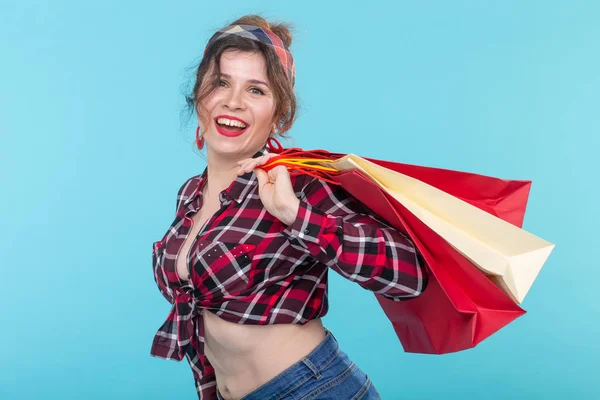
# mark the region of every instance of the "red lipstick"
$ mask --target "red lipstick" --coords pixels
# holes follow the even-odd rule
[[[250,125],[246,122],[239,118],[233,116],[225,115],[218,115],[214,120],[215,125],[216,129],[221,135],[229,137],[236,137],[241,135],[247,130]],[[233,128],[229,129],[218,124],[217,122],[219,118],[224,118],[232,120],[238,121],[246,125],[246,127],[242,129],[237,128]]]

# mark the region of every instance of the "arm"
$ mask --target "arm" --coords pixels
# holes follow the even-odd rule
[[[394,228],[378,220],[374,214],[341,188],[330,185],[317,179],[312,179],[303,189],[295,219],[284,231],[294,246],[298,246],[310,253],[313,258],[327,265],[346,278],[359,284],[364,288],[396,301],[419,296],[427,286],[427,276],[422,258],[409,238]]]

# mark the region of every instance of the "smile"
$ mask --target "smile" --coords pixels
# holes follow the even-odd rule
[[[221,135],[229,137],[234,137],[242,135],[248,128],[249,124],[242,120],[236,117],[225,115],[220,115],[215,118],[215,126],[217,130]]]

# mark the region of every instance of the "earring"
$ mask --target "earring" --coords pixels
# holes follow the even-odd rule
[[[279,133],[279,128],[278,130],[277,124],[273,123],[272,129],[270,133],[269,137],[267,141],[267,147],[270,153],[279,153],[283,151],[284,149],[282,145],[280,143],[275,137],[276,134]]]
[[[202,150],[204,146],[204,139],[200,133],[200,127],[198,126],[196,130],[196,145],[200,151],[201,150]]]
[[[281,153],[284,149],[280,142],[272,135],[270,135],[267,142],[267,146],[268,148],[271,153]]]

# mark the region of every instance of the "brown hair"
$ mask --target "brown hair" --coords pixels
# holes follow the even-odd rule
[[[267,77],[274,95],[275,103],[274,121],[281,136],[290,129],[295,119],[297,106],[295,94],[293,88],[294,82],[290,81],[274,49],[267,45],[247,38],[231,35],[213,42],[207,47],[204,55],[197,68],[196,79],[192,92],[186,96],[186,101],[189,108],[198,112],[198,106],[218,85],[220,78],[220,60],[223,53],[227,50],[235,50],[249,52],[261,52],[266,61]],[[293,43],[288,23],[272,24],[262,17],[255,15],[246,15],[234,21],[230,25],[244,24],[257,26],[271,31],[279,37],[288,48]],[[213,67],[211,76],[207,76]],[[205,78],[211,79],[204,82]]]

